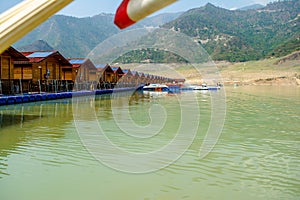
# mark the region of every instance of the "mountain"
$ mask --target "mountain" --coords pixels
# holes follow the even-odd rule
[[[180,12],[177,12],[179,13],[167,13],[159,14],[155,16],[146,18],[140,21],[133,26],[133,28],[150,27],[158,27],[172,21],[176,19],[182,14],[184,13]]]
[[[255,10],[229,10],[217,7],[211,4],[205,6],[200,8],[196,8],[188,11],[175,20],[164,25],[164,28],[172,29],[186,34],[192,37],[200,43],[215,60],[240,61],[257,60],[263,58],[275,56],[281,56],[286,55],[294,51],[299,50],[300,46],[300,0],[273,2],[261,9]]]
[[[159,49],[149,48],[146,48],[142,49],[129,51],[112,62],[117,63],[127,64],[134,63],[187,63],[189,62],[185,59],[174,53],[168,51],[164,51]]]
[[[21,47],[29,45],[34,41],[39,40],[45,41],[55,49],[60,51],[65,57],[84,57],[101,42],[113,35],[119,33],[119,29],[113,24],[114,14],[105,14],[103,13],[92,17],[79,18],[61,15],[55,15],[34,30],[28,34],[14,45],[18,50]],[[162,14],[144,19],[130,29],[152,26],[150,27],[157,27],[173,20],[177,18],[182,13],[171,13],[167,14]]]
[[[26,52],[41,51],[52,51],[55,49],[52,47],[46,42],[42,40],[38,40],[33,43],[28,45],[27,45],[19,47],[18,50],[22,52]]]
[[[60,15],[56,15],[52,17],[27,35],[15,44],[16,48],[30,44],[37,39],[46,41],[50,45],[57,50],[59,50],[64,56],[69,57],[84,57],[91,49],[111,35],[117,33],[118,29],[113,26],[113,15],[109,14],[101,14],[93,17],[83,18],[78,18],[67,16]]]
[[[240,10],[245,10],[243,11],[250,10],[255,10],[264,8],[266,6],[259,4],[254,4],[252,5],[247,6],[237,9]]]
[[[282,0],[279,2],[273,2],[262,8],[256,9],[228,10],[209,4],[203,7],[193,9],[183,13],[167,14],[163,14],[147,18],[134,25],[131,29],[145,27],[161,27],[174,30],[179,31],[188,35],[201,44],[214,60],[241,61],[256,60],[269,57],[279,57],[287,55],[300,49],[300,0]],[[13,45],[17,48],[28,45],[37,40],[42,40],[46,42],[55,49],[60,51],[65,57],[84,57],[99,44],[109,37],[120,32],[113,23],[114,14],[100,14],[92,17],[81,18],[59,15],[55,15],[48,20],[15,44]],[[149,55],[148,49],[146,54]]]

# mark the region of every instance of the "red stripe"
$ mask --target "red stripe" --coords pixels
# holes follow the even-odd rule
[[[135,23],[137,23],[136,22],[129,18],[127,11],[127,7],[129,3],[130,0],[124,0],[121,4],[117,10],[115,17],[114,23],[121,29],[127,28],[129,26]]]

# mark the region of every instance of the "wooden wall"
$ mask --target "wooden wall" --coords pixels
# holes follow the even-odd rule
[[[61,78],[62,72],[62,68],[58,60],[50,57],[48,58],[47,58],[43,61],[39,63],[33,63],[32,68],[32,77],[33,81],[42,80],[60,80]],[[49,74],[50,71],[50,75],[46,77],[47,73]],[[40,67],[42,68],[39,68]]]
[[[90,82],[93,81],[97,81],[97,70],[94,64],[88,59],[78,68],[77,79],[77,80],[82,81],[86,81]]]
[[[24,65],[14,65],[14,79],[33,80],[32,79],[32,66],[31,64],[28,64]]]
[[[62,75],[61,79],[64,80],[73,81],[73,72],[72,68],[63,68],[62,71]]]
[[[114,72],[111,68],[110,66],[106,66],[106,67],[102,69],[102,70],[98,72],[99,81],[100,83],[102,82],[113,83],[114,79]]]

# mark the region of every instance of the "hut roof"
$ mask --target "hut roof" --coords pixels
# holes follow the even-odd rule
[[[9,48],[5,50],[2,54],[6,54],[10,55],[13,59],[15,61],[28,61],[29,59],[27,58],[21,53],[12,47],[9,47]]]
[[[102,69],[106,67],[108,65],[106,64],[97,64],[96,66],[97,70],[98,68]]]
[[[139,77],[140,75],[139,76],[139,72],[135,71],[132,71],[133,76],[135,76]]]
[[[150,74],[149,73],[149,78],[152,79],[154,78],[154,75]]]
[[[59,51],[37,51],[35,52],[20,52],[29,59],[29,62],[24,63],[26,62],[17,63],[15,64],[20,64],[35,63],[39,63],[43,61],[49,57],[53,57],[52,56],[56,59],[62,64],[66,66],[71,66],[70,62],[64,57],[60,53]]]
[[[89,60],[91,59],[79,58],[71,58],[67,60],[72,64],[73,69],[74,68],[79,68],[83,65],[85,65],[90,69],[96,70],[96,66]]]
[[[143,75],[147,78],[150,78],[150,74],[145,74]]]
[[[130,69],[123,69],[123,71],[125,75],[129,75],[132,76],[133,74]]]
[[[181,82],[185,82],[187,80],[183,79],[172,79],[173,81],[177,83]]]
[[[123,70],[119,67],[112,67],[112,70],[115,72],[113,73],[124,74]]]
[[[142,72],[136,72],[138,73],[140,77],[145,77],[144,73]]]
[[[96,65],[97,71],[104,73],[102,72],[106,71],[109,72],[114,73],[114,72],[110,66],[111,65]]]

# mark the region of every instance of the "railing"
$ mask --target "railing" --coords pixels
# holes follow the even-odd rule
[[[95,90],[102,90],[118,88],[126,88],[137,87],[140,85],[135,82],[120,82],[116,83],[106,82],[99,82],[93,81],[77,82],[61,80],[47,80],[39,81],[23,80],[17,79],[19,80],[0,80],[0,95],[15,95],[19,94],[38,93],[55,93],[72,91]]]

